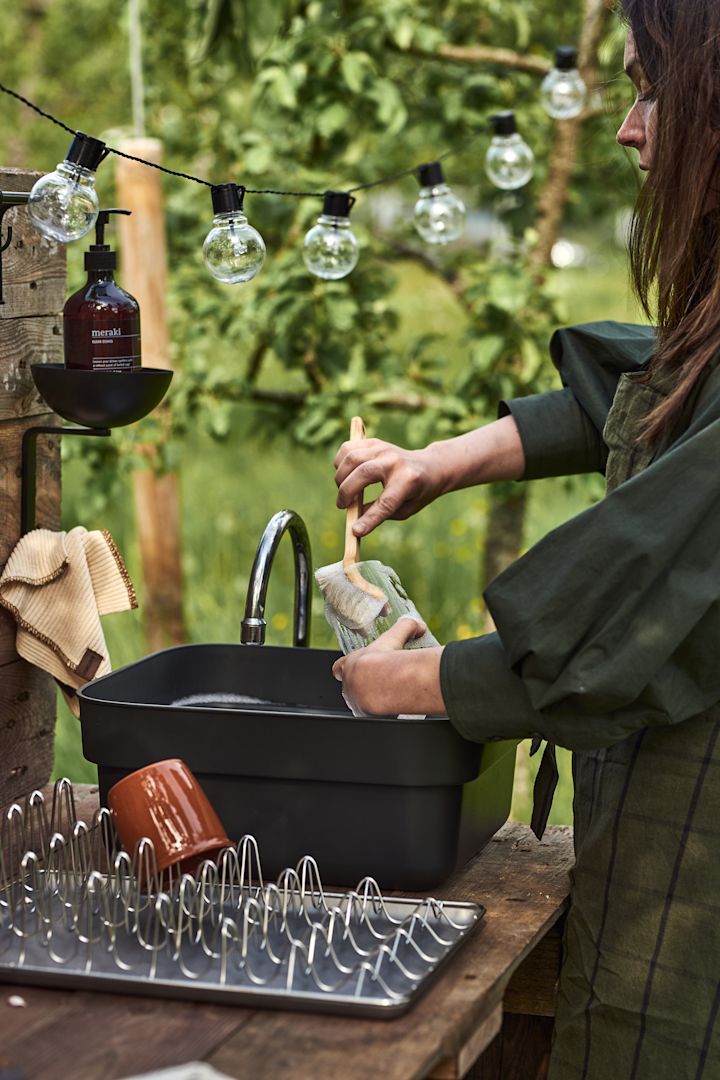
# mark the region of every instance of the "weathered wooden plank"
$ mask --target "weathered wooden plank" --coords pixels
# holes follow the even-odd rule
[[[562,928],[560,919],[558,924],[550,929],[546,935],[536,946],[515,972],[506,989],[504,999],[504,1007],[507,1012],[519,1014],[551,1017],[555,1015],[557,988],[561,965],[562,943]]]
[[[521,1016],[506,1012],[501,1033],[502,1043],[502,1068],[497,1080],[546,1080],[548,1074],[553,1026],[552,1018],[543,1017]]]
[[[482,853],[439,890],[439,895],[459,900],[479,901],[487,906],[485,925],[466,942],[440,978],[407,1015],[390,1023],[357,1019],[350,1022],[334,1017],[258,1011],[239,1036],[230,1039],[209,1061],[221,1071],[235,1077],[248,1076],[263,1080],[287,1069],[296,1080],[312,1080],[319,1075],[350,1075],[357,1080],[409,1080],[425,1076],[449,1058],[459,1059],[477,1031],[495,1011],[513,972],[565,909],[569,890],[568,872],[573,863],[572,830],[550,829],[541,843],[534,839],[526,825],[507,824]],[[474,1043],[473,1050],[479,1054],[484,1046]]]
[[[54,682],[41,671],[18,658],[15,662],[0,667],[0,804],[6,804],[22,797],[29,791],[46,783],[52,769],[54,745],[54,730],[56,707],[56,691]]]
[[[118,1008],[104,1004],[105,995],[19,990],[23,994],[49,994],[38,1007],[45,1012],[60,1009],[57,1024],[42,1026],[42,1042],[61,1031],[84,1032],[73,1047],[74,1077],[121,1076],[183,1061],[204,1059],[231,1077],[273,1080],[287,1071],[296,1080],[317,1080],[317,1076],[405,1080],[430,1076],[462,1076],[485,1046],[491,1047],[468,1075],[479,1080],[542,1080],[553,1020],[524,1017],[505,1018],[512,1044],[506,1053],[504,1036],[494,1039],[503,993],[510,977],[567,906],[568,872],[573,860],[571,830],[550,828],[541,844],[535,841],[526,825],[507,825],[490,845],[441,889],[438,895],[481,902],[487,905],[486,925],[465,943],[440,979],[406,1016],[390,1022],[264,1010],[228,1009],[168,1002],[157,1012],[158,1002],[111,996]],[[42,1050],[36,1050],[21,1025],[2,1038],[5,1057],[31,1080],[49,1066]],[[179,1041],[177,1018],[188,1007],[209,1018]],[[78,809],[87,819],[91,818],[98,790],[77,785]],[[157,1053],[150,1062],[141,1043],[150,1029]],[[219,1013],[230,1013],[237,1026],[224,1029]],[[143,1013],[155,1018],[147,1030],[137,1016]],[[111,1047],[104,1046],[104,1033],[112,1027]],[[116,1062],[122,1062],[125,1073],[115,1072]],[[33,1015],[32,1024],[45,1023]]]
[[[0,615],[0,802],[9,802],[46,782],[52,769],[56,707],[56,686],[51,678],[18,658],[14,651],[15,623],[4,609]],[[37,418],[0,422],[0,571],[20,536],[20,462],[22,434]],[[60,523],[59,439],[47,436],[38,447],[37,499],[38,524],[57,529]],[[43,422],[52,423],[54,418],[52,414],[42,417]]]
[[[458,1053],[447,1059],[432,1070],[429,1080],[460,1080],[467,1075],[478,1058],[489,1046],[500,1032],[503,1024],[503,1012],[502,1005],[498,1004],[493,1012],[475,1029],[470,1037]]]
[[[25,316],[58,315],[64,305],[66,285],[66,246],[46,239],[31,224],[26,207],[18,206],[8,211],[3,218],[3,236],[8,225],[13,227],[13,241],[3,255],[5,304],[0,305],[0,320],[9,320]],[[29,191],[42,173],[15,169],[0,169],[0,190]]]
[[[0,306],[0,572],[20,536],[21,507],[21,450],[23,433],[33,424],[58,422],[34,390],[29,368],[33,360],[46,361],[61,359],[61,324],[58,317],[65,299],[65,246],[48,242],[31,226],[26,207],[19,206],[6,213],[3,220],[3,240],[12,227],[12,242],[3,257],[5,303]],[[9,801],[46,782],[52,768],[56,690],[51,678],[14,657],[15,627],[5,611],[0,616],[0,801]],[[60,482],[59,439],[42,436],[37,447],[37,525],[55,529],[60,527]],[[41,173],[12,169],[0,169],[0,190],[28,191]]]
[[[490,1044],[466,1075],[465,1080],[501,1080],[502,1076],[503,1037],[502,1030]]]
[[[51,991],[39,988],[2,985],[0,989],[0,1067],[15,1071],[26,1080],[46,1080],[51,1076],[62,1076],[64,1080],[111,1080],[204,1058],[228,1035],[239,1032],[252,1018],[252,1013],[227,1007],[87,992]],[[17,993],[27,1002],[24,1008],[7,1007],[7,997]]]
[[[37,318],[9,319],[2,325],[0,351],[0,421],[16,418],[48,413],[48,407],[37,391],[31,373],[31,365],[35,363],[63,363],[62,320],[56,316],[42,316]]]
[[[59,418],[51,413],[0,423],[0,571],[20,536],[21,467],[21,452],[22,436],[27,428],[40,424],[60,424]],[[54,529],[60,528],[60,470],[59,437],[43,435],[37,441],[37,526]],[[2,366],[2,358],[0,353],[0,371]]]

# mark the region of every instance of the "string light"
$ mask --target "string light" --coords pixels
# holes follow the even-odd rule
[[[554,67],[543,80],[540,91],[542,104],[546,112],[554,119],[571,119],[576,117],[582,112],[587,100],[587,88],[577,69],[577,49],[567,45],[556,50]]]
[[[461,236],[466,214],[465,206],[446,183],[440,161],[464,148],[478,136],[444,153],[435,161],[365,183],[345,191],[293,191],[270,189],[251,189],[236,183],[214,185],[206,180],[124,152],[73,129],[26,98],[0,83],[0,90],[19,101],[74,136],[67,158],[34,185],[28,207],[34,224],[48,237],[65,242],[83,237],[95,224],[99,207],[95,186],[95,170],[109,153],[169,174],[211,188],[214,215],[213,225],[203,244],[203,258],[210,273],[220,281],[234,283],[253,279],[264,264],[266,249],[261,234],[249,224],[242,207],[245,194],[323,198],[323,212],[304,238],[303,259],[310,272],[325,280],[341,280],[357,266],[360,248],[350,225],[349,214],[355,200],[353,192],[369,190],[415,173],[421,185],[413,216],[416,230],[428,244],[446,244]],[[527,184],[534,174],[534,153],[518,132],[514,112],[507,111],[491,117],[493,136],[484,162],[489,179],[501,190],[515,190]],[[570,46],[557,49],[554,68],[544,80],[541,89],[542,104],[552,116],[565,119],[579,114],[586,101],[587,89],[576,68],[577,51]]]
[[[95,187],[95,171],[107,153],[105,143],[77,131],[64,162],[58,163],[55,170],[40,178],[32,188],[28,203],[29,214],[34,224],[42,234],[56,241],[67,242],[81,238],[94,227],[99,211],[99,202]]]
[[[303,244],[303,260],[309,271],[317,277],[327,280],[338,280],[347,276],[356,267],[359,257],[359,245],[350,225],[349,214],[355,199],[348,192],[326,191],[324,195],[323,210],[316,224],[306,234]]]
[[[250,225],[243,211],[245,188],[235,183],[227,183],[211,187],[213,211],[213,226],[207,235],[203,245],[203,256],[206,267],[217,280],[231,284],[246,282],[255,277],[264,263],[266,248],[261,234]]]
[[[531,149],[518,133],[515,115],[511,110],[493,115],[491,119],[494,134],[485,159],[486,172],[493,184],[503,190],[515,190],[524,186],[531,180],[534,174],[534,155]]]
[[[462,235],[466,213],[464,204],[452,191],[445,181],[441,163],[436,161],[419,166],[418,177],[421,188],[414,210],[414,225],[420,237],[430,244],[444,244],[456,240]]]

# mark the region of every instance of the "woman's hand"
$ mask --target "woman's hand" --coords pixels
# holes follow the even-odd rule
[[[349,706],[359,712],[371,715],[392,715],[405,714],[428,715],[444,715],[446,711],[440,684],[440,658],[444,649],[440,647],[402,651],[407,642],[421,636],[427,630],[423,623],[404,615],[392,627],[366,648],[356,650],[336,661],[332,668],[334,677],[343,683],[343,694]]]
[[[524,449],[513,416],[507,416],[484,427],[450,440],[433,443],[424,449],[411,451],[377,439],[343,443],[335,459],[338,509],[346,509],[369,485],[380,482],[384,488],[376,500],[365,506],[352,531],[359,537],[366,535],[386,519],[404,520],[426,506],[441,494],[480,483],[519,479],[525,471]]]
[[[335,460],[338,508],[347,509],[367,486],[379,482],[383,484],[383,490],[376,500],[366,506],[354,529],[356,536],[365,535],[386,519],[404,520],[434,500],[443,491],[443,479],[432,446],[422,450],[406,450],[378,439],[366,439],[359,441],[342,443]]]

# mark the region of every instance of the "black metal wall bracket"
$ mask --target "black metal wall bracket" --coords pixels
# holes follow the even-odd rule
[[[8,226],[5,239],[2,238],[2,223],[5,213],[15,206],[27,204],[30,192],[20,192],[0,191],[0,304],[4,304],[3,283],[3,254],[9,247],[12,241],[13,232],[12,226]]]
[[[21,536],[35,528],[36,514],[37,467],[36,445],[38,436],[43,434],[59,436],[69,435],[74,436],[84,436],[107,437],[111,435],[111,429],[104,428],[61,427],[43,425],[26,429],[24,433],[22,443],[21,470]]]

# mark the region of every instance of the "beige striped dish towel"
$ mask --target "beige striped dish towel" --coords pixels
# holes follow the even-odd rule
[[[106,531],[88,531],[80,526],[66,532],[36,529],[23,536],[14,548],[0,577],[0,604],[11,612],[17,623],[16,649],[20,656],[51,674],[59,684],[74,715],[80,716],[75,690],[95,678],[110,672],[111,664],[100,620],[101,615],[137,607],[135,591],[121,556],[110,533]]]

